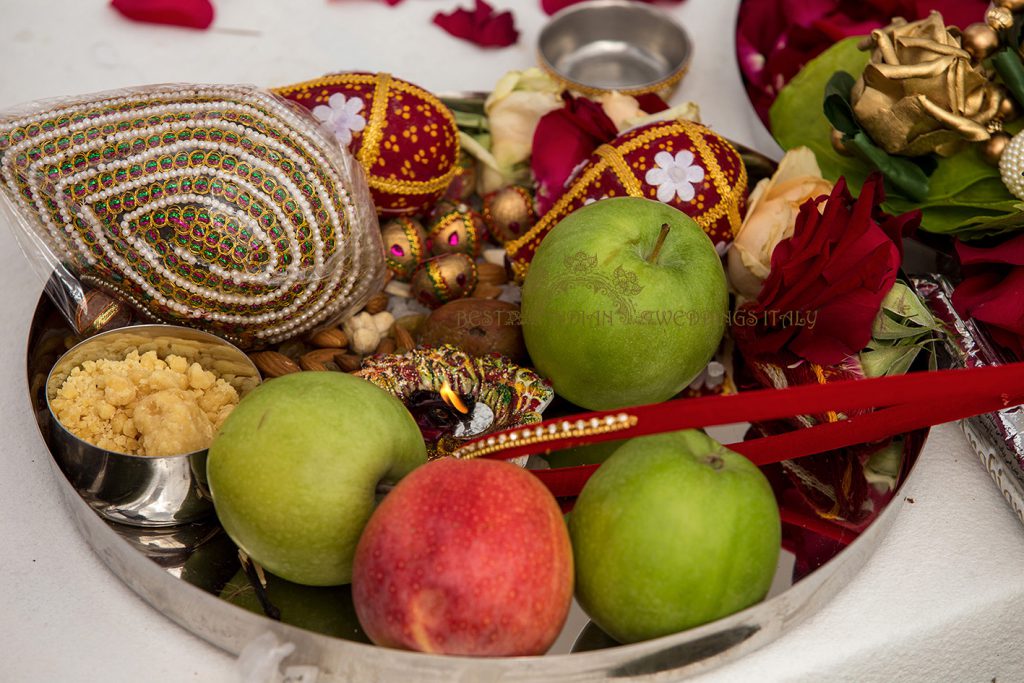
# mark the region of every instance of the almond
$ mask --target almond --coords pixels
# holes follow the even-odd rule
[[[502,266],[487,262],[478,264],[478,280],[481,284],[486,283],[494,285],[502,285],[508,282],[508,277],[505,268]]]
[[[485,299],[495,299],[502,294],[502,288],[497,285],[481,282],[474,290],[471,296],[472,298]]]
[[[391,354],[395,352],[396,348],[396,342],[392,338],[384,337],[380,342],[374,353],[377,354]]]
[[[340,369],[345,372],[354,372],[361,369],[362,360],[361,356],[354,354],[343,354],[339,353],[335,355],[334,360]]]
[[[383,292],[380,292],[372,296],[371,296],[364,307],[364,310],[371,314],[376,314],[386,310],[389,300],[388,295]]]
[[[394,328],[393,333],[397,353],[404,354],[413,350],[416,345],[411,333],[406,329],[400,325],[396,324]]]
[[[260,372],[263,377],[267,379],[281,376],[302,370],[294,361],[284,354],[274,351],[261,351],[250,354],[250,358]]]
[[[339,349],[348,346],[348,339],[345,333],[340,329],[335,327],[321,330],[313,334],[309,340],[311,344],[319,348],[326,348]]]
[[[317,349],[306,353],[299,360],[299,364],[303,370],[310,371],[336,371],[340,369],[339,365],[335,362],[335,357],[338,353],[338,349],[334,348]]]

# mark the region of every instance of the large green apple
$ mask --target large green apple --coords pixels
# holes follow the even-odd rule
[[[728,305],[726,280],[719,255],[699,225],[683,213],[660,202],[639,198],[612,198],[583,207],[560,221],[541,243],[527,273],[522,292],[522,320],[524,337],[529,354],[539,372],[551,380],[557,394],[583,407],[597,410],[664,401],[685,388],[704,368],[719,345],[725,327]]]
[[[376,489],[379,483],[393,483],[426,461],[425,445],[414,420],[399,400],[366,381],[344,373],[304,371],[268,381],[244,397],[224,423],[209,450],[207,473],[216,511],[223,528],[237,545],[272,573],[295,583],[320,586],[349,583],[356,543],[376,504]]]
[[[770,587],[780,551],[781,531],[779,513],[771,487],[756,466],[699,431],[690,430],[633,439],[618,449],[589,479],[568,518],[576,571],[576,598],[595,623],[620,642],[629,643],[670,634],[729,615],[762,600]]]

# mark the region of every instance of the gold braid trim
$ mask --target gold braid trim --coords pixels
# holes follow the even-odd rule
[[[586,85],[568,78],[549,67],[538,51],[538,62],[550,77],[565,88],[589,96],[600,96],[614,91],[626,95],[640,95],[652,93],[664,93],[669,96],[687,74],[690,66],[689,60],[678,70],[667,77],[645,85],[629,88],[602,88]]]
[[[380,153],[380,145],[383,134],[383,124],[385,123],[389,93],[388,92],[392,80],[390,74],[380,72],[376,81],[371,110],[363,134],[363,140],[357,158],[364,168],[370,169]]]
[[[643,198],[644,194],[641,185],[632,169],[628,165],[620,152],[610,145],[604,143],[594,152],[604,160],[616,176],[629,196]]]
[[[385,178],[367,173],[367,181],[371,188],[396,194],[419,195],[433,194],[445,190],[452,181],[459,170],[457,166],[453,166],[443,175],[428,181],[416,181]]]

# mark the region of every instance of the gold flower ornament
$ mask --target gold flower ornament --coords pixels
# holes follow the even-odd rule
[[[875,143],[891,154],[919,156],[934,152],[945,157],[955,153],[965,141],[976,142],[990,139],[988,124],[996,118],[1002,97],[999,91],[971,61],[971,54],[962,47],[959,30],[953,27],[947,29],[940,13],[932,11],[928,18],[911,23],[899,18],[886,28],[873,31],[862,48],[872,50],[870,61],[850,93],[854,111],[859,122]]]

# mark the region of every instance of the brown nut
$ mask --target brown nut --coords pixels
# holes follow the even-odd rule
[[[518,305],[498,300],[467,298],[448,303],[432,312],[422,327],[418,339],[421,344],[431,346],[451,344],[474,356],[484,356],[494,353],[498,353],[517,363],[525,362],[527,355],[520,325],[520,310]]]
[[[310,371],[336,371],[342,368],[334,361],[339,349],[318,349],[305,353],[299,360],[299,364],[303,370]]]
[[[395,340],[389,337],[383,337],[374,352],[375,355],[386,354],[391,354],[395,352],[396,348],[396,344]]]
[[[312,345],[321,348],[326,348],[339,349],[348,346],[348,339],[344,332],[340,329],[335,327],[321,330],[313,334],[309,340]]]
[[[393,330],[393,334],[396,347],[395,351],[400,354],[404,354],[413,350],[416,345],[411,333],[403,327],[396,324]]]
[[[362,361],[361,356],[354,354],[343,354],[339,353],[335,355],[334,360],[338,367],[345,372],[353,372],[361,369]]]
[[[502,285],[508,282],[508,276],[504,267],[493,263],[486,262],[478,264],[477,268],[478,272],[478,282],[482,284],[485,283],[493,285]]]
[[[281,353],[274,351],[260,351],[248,355],[264,378],[273,378],[300,371],[301,369],[297,363],[287,356]]]
[[[380,292],[372,296],[371,296],[364,307],[365,311],[371,314],[377,314],[387,309],[389,299],[388,295],[383,292]]]
[[[486,283],[481,283],[476,287],[471,295],[473,298],[482,299],[497,299],[502,293],[502,289],[500,286]]]

